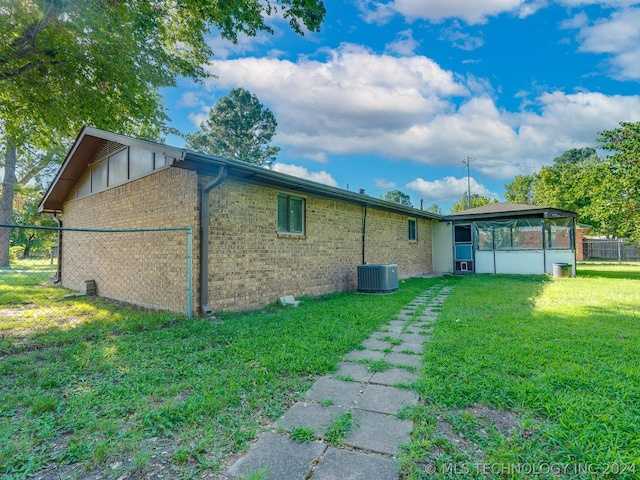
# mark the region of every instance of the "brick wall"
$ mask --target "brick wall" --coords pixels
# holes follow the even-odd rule
[[[432,271],[432,240],[431,221],[417,219],[417,241],[408,241],[408,216],[368,209],[367,218],[367,231],[365,261],[369,264],[398,264],[398,271],[400,278],[406,278],[423,275]]]
[[[357,289],[357,265],[362,264],[362,207],[328,199],[244,183],[229,179],[210,192],[210,277],[209,288],[210,306],[215,310],[236,310],[262,306],[275,301],[278,296],[290,294],[298,296]],[[367,245],[366,262],[371,263],[398,263],[401,277],[423,274],[431,271],[431,222],[418,220],[418,243],[408,242],[408,221],[406,216],[387,213],[369,208],[367,214]],[[277,233],[277,193],[288,193],[306,198],[306,235],[285,235]],[[210,178],[201,178],[203,183]]]
[[[357,288],[357,265],[362,264],[362,207],[312,195],[303,195],[228,179],[210,192],[209,285],[209,306],[216,311],[256,308],[273,302],[281,295],[314,295]],[[64,232],[62,246],[62,281],[64,286],[78,291],[86,280],[95,279],[99,295],[148,307],[184,312],[186,307],[185,232],[110,233]],[[120,228],[129,229],[194,226],[193,265],[194,312],[199,312],[199,251],[198,184],[208,183],[212,177],[198,176],[187,170],[169,168],[123,185],[82,199],[66,202],[62,217],[64,227],[111,229]],[[369,208],[367,214],[366,263],[398,263],[401,279],[432,272],[431,221],[417,220],[417,242],[408,242],[408,217]],[[277,193],[286,193],[306,198],[306,230],[304,235],[284,235],[277,232]]]
[[[174,231],[131,233],[97,233],[64,231],[62,243],[62,285],[75,290],[80,290],[86,280],[96,280],[98,295],[151,308],[166,309],[181,312],[186,312],[186,232]],[[198,260],[197,233],[198,212],[197,207],[197,176],[187,170],[168,168],[117,187],[77,200],[65,203],[62,217],[63,227],[106,229],[129,229],[185,227],[190,225],[194,226],[194,291],[197,291],[197,264]]]

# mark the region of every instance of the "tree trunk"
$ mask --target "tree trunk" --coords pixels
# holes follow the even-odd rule
[[[0,224],[11,224],[12,218],[15,181],[15,175],[17,156],[17,150],[11,143],[11,139],[7,139],[4,174],[2,194],[0,201]],[[9,260],[10,228],[4,227],[0,227],[0,267],[9,266]]]

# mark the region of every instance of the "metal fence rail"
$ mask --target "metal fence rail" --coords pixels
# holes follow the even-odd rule
[[[54,234],[60,237],[59,266],[57,260],[58,238],[47,238],[53,254],[40,248],[34,248],[30,253],[48,258],[45,263],[51,262],[49,270],[62,286],[75,290],[82,290],[87,281],[94,281],[100,296],[156,309],[182,311],[189,317],[193,316],[193,227],[118,229],[62,228],[25,225],[10,225],[0,224],[0,228],[12,228],[12,238],[25,238],[25,232],[48,232],[49,237]],[[14,274],[24,266],[30,269],[28,260],[22,259],[11,266]],[[14,252],[19,258],[24,251]]]
[[[640,261],[640,247],[636,244],[632,244],[620,239],[604,239],[584,238],[583,243],[584,260],[614,260],[619,262],[623,262],[627,261],[631,262]]]

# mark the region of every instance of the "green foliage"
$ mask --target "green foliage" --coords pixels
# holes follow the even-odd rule
[[[209,111],[209,117],[201,126],[201,131],[186,136],[187,148],[213,155],[217,155],[258,165],[271,165],[280,149],[269,145],[275,133],[277,122],[272,112],[261,104],[257,96],[242,88],[235,88],[226,96],[221,98],[215,106]]]
[[[345,412],[335,419],[325,432],[325,436],[328,444],[333,446],[340,447],[344,446],[344,440],[349,433],[356,424],[356,420],[351,412]]]
[[[494,198],[493,200],[488,197],[477,194],[471,193],[471,208],[475,208],[484,206],[492,203],[496,203],[498,201]],[[468,209],[468,200],[467,195],[464,195],[459,201],[454,204],[452,208],[451,213],[460,212]]]
[[[444,210],[436,204],[432,204],[425,210],[432,213],[440,214],[438,215],[444,215]]]
[[[534,175],[517,175],[513,181],[505,185],[505,198],[508,202],[516,204],[533,204],[533,186],[536,176]]]
[[[390,202],[409,207],[413,207],[413,206],[410,200],[410,195],[406,194],[399,190],[393,190],[386,192],[385,196],[380,196],[381,199]]]
[[[296,427],[291,430],[290,434],[290,438],[294,441],[298,443],[308,443],[316,439],[313,429],[308,427]]]
[[[597,156],[593,148],[586,147],[579,149],[572,149],[555,158],[553,165],[544,167],[538,172],[530,175],[516,176],[514,181],[505,185],[505,197],[508,202],[530,204],[579,212],[581,222],[591,225],[597,233],[611,233],[607,222],[593,214],[592,204],[599,195],[604,185],[610,185],[612,178],[611,172],[605,161]]]
[[[636,241],[640,241],[640,123],[621,122],[619,127],[609,131],[602,131],[598,139],[601,148],[612,154],[606,159],[607,175],[603,182],[600,178],[596,191],[597,195],[588,211],[594,218],[606,225],[610,233],[620,237],[627,237]]]

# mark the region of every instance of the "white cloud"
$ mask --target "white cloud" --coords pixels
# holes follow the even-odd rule
[[[440,40],[446,40],[452,43],[453,46],[460,49],[468,51],[474,50],[480,47],[485,43],[481,36],[474,36],[468,33],[463,32],[459,22],[455,21],[451,26],[442,29],[440,36]]]
[[[249,53],[256,51],[258,46],[268,44],[273,41],[273,37],[265,32],[259,32],[253,37],[249,36],[243,33],[238,34],[237,42],[235,43],[222,37],[218,34],[213,35],[208,38],[208,44],[212,51],[215,59],[220,59],[224,60],[232,56],[236,56]],[[275,34],[280,34],[279,30],[275,29]]]
[[[326,162],[330,155],[371,155],[400,160],[410,160],[437,166],[458,166],[464,157],[473,156],[475,170],[493,178],[508,178],[518,173],[530,173],[568,149],[594,145],[598,131],[616,127],[619,121],[640,121],[640,96],[606,95],[587,91],[575,93],[539,90],[535,96],[525,98],[521,111],[506,111],[496,106],[490,84],[484,79],[456,76],[425,56],[397,57],[375,54],[361,47],[346,44],[335,50],[327,50],[325,59],[300,58],[297,62],[273,58],[247,58],[215,62],[211,72],[219,76],[207,84],[212,92],[225,91],[240,84],[254,93],[273,111],[278,121],[277,143],[291,151],[292,155]],[[198,111],[190,116],[195,122],[207,117]]]
[[[424,199],[429,202],[454,202],[460,200],[461,197],[467,193],[468,185],[467,178],[457,178],[450,176],[445,177],[445,178],[433,181],[428,181],[421,178],[417,178],[411,182],[407,183],[406,187],[418,193]],[[486,196],[490,198],[499,198],[497,194],[488,190],[484,185],[478,183],[474,178],[470,178],[469,182],[471,189],[471,193]]]
[[[306,179],[331,186],[336,187],[338,186],[338,182],[332,177],[332,175],[325,171],[314,172],[310,172],[307,168],[292,164],[274,163],[271,168],[275,171],[297,177]]]
[[[357,6],[361,13],[360,17],[367,23],[382,25],[386,24],[396,13],[392,4],[386,4],[381,2],[369,0],[356,0]]]
[[[625,80],[632,79],[640,79],[640,8],[629,8],[613,12],[609,18],[599,20],[588,26],[586,16],[576,16],[572,21],[565,24],[566,28],[579,28],[578,39],[581,43],[579,51],[611,55],[609,62],[613,69],[612,76]]]
[[[396,183],[388,180],[379,178],[375,178],[374,180],[374,184],[376,188],[385,190],[389,190],[394,188],[398,185]]]
[[[386,50],[391,53],[394,53],[400,56],[408,56],[413,55],[415,51],[419,45],[419,42],[414,39],[412,35],[412,31],[410,29],[399,32],[397,40],[386,45]]]
[[[393,9],[408,20],[419,19],[426,19],[436,23],[448,18],[456,18],[464,20],[467,24],[481,24],[486,22],[488,17],[507,12],[519,13],[525,7],[529,8],[524,0],[406,0],[395,0],[392,4]]]

